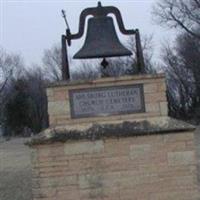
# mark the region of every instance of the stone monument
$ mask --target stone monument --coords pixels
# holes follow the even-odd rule
[[[198,200],[200,196],[198,191],[196,161],[194,139],[194,127],[186,123],[169,117],[166,94],[165,74],[139,74],[130,76],[102,78],[90,81],[63,81],[51,84],[47,89],[49,122],[49,128],[32,138],[28,144],[32,149],[32,177],[33,183],[32,188],[34,200],[115,200],[171,200]]]

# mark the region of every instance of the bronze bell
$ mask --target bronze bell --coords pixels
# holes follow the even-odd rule
[[[144,60],[143,55],[140,38],[139,29],[133,29],[127,30],[124,26],[121,14],[118,8],[111,6],[102,6],[99,1],[97,7],[87,8],[82,11],[80,17],[79,28],[78,33],[72,34],[71,33],[64,11],[62,10],[63,17],[67,26],[66,35],[62,35],[62,74],[64,80],[69,79],[69,65],[68,61],[67,52],[66,39],[69,46],[71,46],[71,41],[77,39],[81,38],[84,34],[85,24],[88,16],[93,16],[88,19],[88,25],[86,38],[83,46],[74,56],[75,59],[100,58],[104,58],[101,64],[104,68],[109,64],[105,59],[106,57],[125,56],[129,56],[133,54],[125,47],[124,47],[119,40],[114,27],[113,19],[107,15],[112,14],[116,17],[117,23],[119,27],[120,32],[125,35],[135,35],[136,43],[136,54],[138,70],[139,73],[144,73]]]
[[[113,21],[112,17],[104,16],[102,17],[94,17],[89,19],[88,21],[88,25],[86,37],[85,42],[83,46],[74,56],[75,59],[99,58],[111,57],[122,56],[127,56],[132,55],[132,52],[130,51],[121,44],[118,38],[115,30]]]

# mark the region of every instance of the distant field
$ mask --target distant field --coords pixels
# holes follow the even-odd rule
[[[16,138],[9,141],[5,141],[4,143],[1,139],[0,142],[0,200],[30,200],[32,199],[31,194],[31,178],[30,157],[30,149],[26,146],[24,146],[25,139],[21,138],[16,139]],[[200,126],[196,132],[197,133],[195,137],[195,139],[197,148],[198,162],[199,174],[199,184],[200,182]]]

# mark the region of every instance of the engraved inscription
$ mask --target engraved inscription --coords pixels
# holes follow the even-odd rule
[[[137,85],[132,85],[116,86],[104,87],[84,89],[70,90],[69,93],[70,102],[71,116],[73,118],[91,117],[96,116],[104,116],[120,114],[127,114],[141,112],[145,111],[143,91],[143,87],[142,83]]]

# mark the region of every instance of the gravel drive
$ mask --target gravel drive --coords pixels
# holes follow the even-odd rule
[[[24,142],[27,140],[23,138],[15,138],[9,141],[0,141],[0,200],[31,200],[31,178],[30,157],[30,150],[26,145],[25,147]]]

